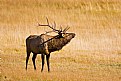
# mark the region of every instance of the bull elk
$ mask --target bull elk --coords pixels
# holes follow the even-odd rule
[[[47,21],[47,24],[45,25],[38,24],[38,26],[47,26],[53,30],[53,31],[46,32],[46,33],[55,32],[59,34],[55,36],[47,35],[48,34],[35,35],[29,35],[31,36],[27,37],[26,42],[26,50],[27,54],[26,61],[26,69],[27,71],[27,66],[31,51],[33,53],[32,62],[33,60],[34,69],[36,70],[35,60],[37,55],[37,54],[41,54],[42,62],[42,67],[41,72],[43,71],[44,63],[44,59],[46,54],[47,68],[48,66],[48,73],[50,70],[49,65],[49,61],[50,53],[52,52],[61,50],[62,48],[63,47],[68,43],[72,40],[71,39],[75,37],[75,33],[66,33],[66,32],[69,28],[70,27],[66,27],[63,31],[61,26],[59,30],[58,30],[54,27],[56,27],[56,25],[55,21],[53,26],[50,25],[48,20],[46,17]]]

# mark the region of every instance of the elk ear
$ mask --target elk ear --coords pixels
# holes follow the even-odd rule
[[[66,35],[62,34],[62,38],[63,37]]]

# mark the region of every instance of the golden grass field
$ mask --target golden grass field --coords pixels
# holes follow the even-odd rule
[[[0,81],[121,81],[121,0],[0,0]],[[34,34],[41,34],[46,32],[44,31],[50,31],[50,29],[46,27],[37,27],[37,23],[46,24],[46,16],[51,23],[56,22],[58,29],[61,24],[64,29],[67,25],[71,28],[67,31],[76,33],[76,37],[67,45],[61,50],[53,53],[51,53],[50,64],[51,73],[47,73],[47,67],[45,63],[44,71],[41,74],[41,58],[39,54],[36,60],[37,69],[35,72],[32,62],[31,57],[32,59],[32,53],[29,62],[28,68],[27,72],[25,69],[26,51],[25,40],[29,35]]]

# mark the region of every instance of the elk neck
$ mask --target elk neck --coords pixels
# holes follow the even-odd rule
[[[71,40],[71,39],[75,37],[75,34],[73,33],[67,33],[63,34],[63,37],[61,38],[55,38],[48,42],[48,48],[50,52],[56,51],[62,49],[62,47],[69,43]]]

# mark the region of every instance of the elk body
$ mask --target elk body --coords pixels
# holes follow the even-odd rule
[[[38,25],[41,26],[48,26],[55,31],[59,32],[58,33],[58,35],[54,36],[46,35],[48,34],[34,35],[30,35],[26,40],[26,49],[27,53],[26,62],[26,68],[27,70],[27,66],[29,58],[31,52],[33,53],[32,62],[33,60],[34,69],[36,70],[35,60],[37,55],[37,54],[41,54],[42,62],[42,67],[41,71],[43,71],[44,63],[45,55],[46,57],[46,59],[48,68],[48,72],[50,71],[49,62],[50,53],[52,52],[61,50],[65,45],[71,41],[71,39],[75,37],[75,34],[73,33],[66,33],[64,32],[68,30],[68,28],[64,29],[63,31],[61,30],[57,30],[50,26],[47,18],[48,25]]]

